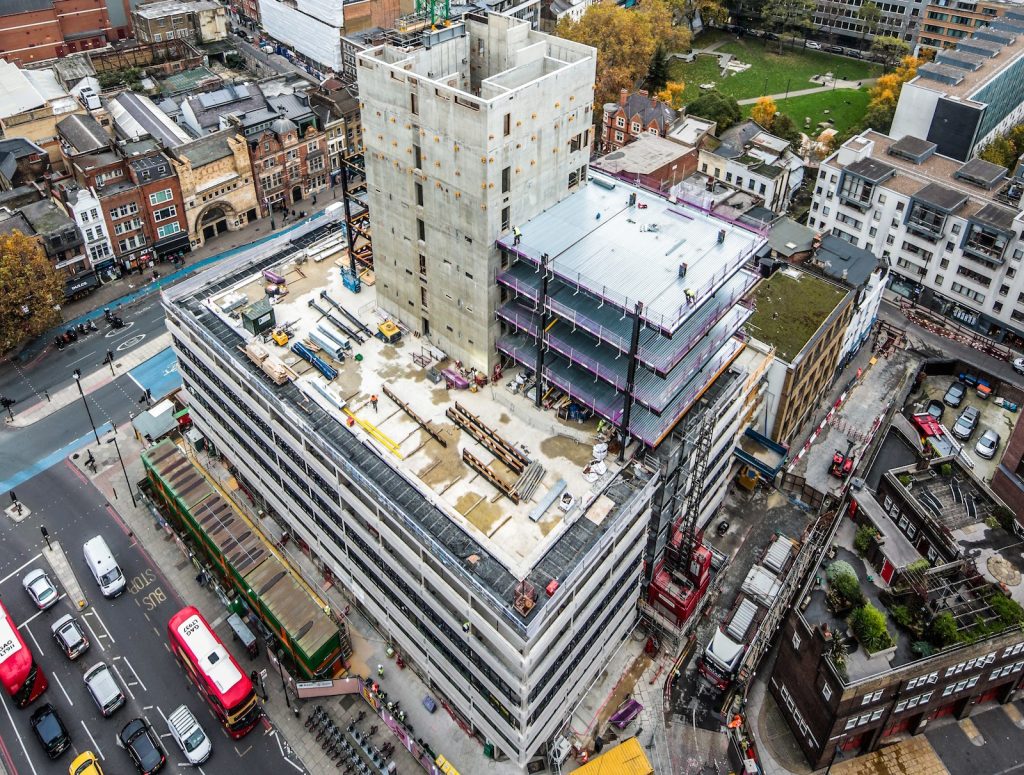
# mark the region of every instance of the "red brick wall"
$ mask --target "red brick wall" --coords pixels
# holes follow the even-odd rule
[[[54,0],[53,8],[12,15],[0,16],[0,57],[18,64],[41,61],[61,56],[71,51],[87,50],[105,45],[108,37],[114,38],[104,0]],[[75,36],[96,31],[100,34],[84,38]]]

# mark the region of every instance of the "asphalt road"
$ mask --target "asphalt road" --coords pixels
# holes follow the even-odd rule
[[[105,367],[103,363],[108,350],[115,352],[115,362],[132,350],[166,331],[163,311],[156,293],[119,313],[128,325],[121,329],[111,329],[101,318],[97,322],[98,331],[80,337],[77,341],[58,351],[51,338],[32,344],[17,362],[6,364],[0,371],[0,393],[18,401],[13,410],[18,412],[18,405],[26,406],[45,399],[45,391],[53,392],[73,382],[73,370],[79,368],[84,375]]]
[[[169,773],[188,764],[167,731],[166,716],[182,703],[189,706],[213,741],[213,757],[197,770],[201,773],[304,773],[300,764],[286,758],[279,739],[262,724],[241,740],[229,739],[169,652],[165,627],[170,616],[185,605],[96,489],[71,463],[65,460],[18,487],[18,496],[34,513],[17,525],[1,514],[0,595],[50,682],[50,688],[30,707],[19,711],[7,695],[0,692],[0,756],[12,775],[42,775],[65,772],[75,755],[89,749],[102,758],[106,773],[127,773],[135,771],[125,751],[121,750],[115,736],[129,720],[142,716],[151,722],[167,752]],[[50,634],[50,624],[65,613],[76,613],[66,597],[47,612],[37,612],[20,581],[33,568],[42,567],[58,582],[41,553],[41,525],[60,541],[91,605],[78,616],[90,641],[90,649],[72,663],[57,647]],[[113,601],[103,598],[85,566],[80,549],[85,540],[102,533],[130,582],[126,593]],[[48,760],[27,723],[32,710],[45,700],[55,705],[72,739],[72,748],[53,763]],[[128,702],[109,719],[103,719],[85,688],[81,675],[100,660],[110,665],[120,680]]]

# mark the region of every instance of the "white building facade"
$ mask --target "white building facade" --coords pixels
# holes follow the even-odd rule
[[[91,267],[95,270],[110,264],[115,255],[107,231],[102,211],[102,206],[94,191],[80,188],[68,194],[67,203],[71,216],[76,222],[84,238],[84,251],[89,260]]]
[[[966,163],[937,155],[934,143],[907,136],[898,141],[870,130],[849,140],[821,164],[807,224],[823,233],[830,233],[872,252],[888,265],[890,288],[979,332],[999,339],[1024,340],[1024,277],[1020,270],[1024,244],[1020,236],[1024,222],[1019,205],[1024,182],[1008,177],[1006,168],[976,159]]]
[[[342,68],[341,39],[344,29],[344,16],[343,3],[326,0],[259,0],[262,28],[272,37],[327,68],[340,72]]]

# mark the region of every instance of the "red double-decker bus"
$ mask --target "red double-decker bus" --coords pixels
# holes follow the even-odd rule
[[[168,632],[173,653],[188,673],[230,736],[236,739],[243,737],[256,726],[262,714],[253,685],[249,677],[241,668],[196,608],[186,607],[173,616],[168,623]]]
[[[21,637],[17,627],[4,606],[0,603],[0,680],[19,708],[24,708],[37,699],[48,688],[48,682],[42,670],[35,661],[30,651]]]

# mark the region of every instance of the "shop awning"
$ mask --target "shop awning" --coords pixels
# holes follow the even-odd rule
[[[190,249],[190,240],[187,232],[184,231],[158,241],[153,246],[153,250],[158,257],[162,257],[169,254]]]
[[[74,277],[66,281],[65,289],[64,293],[66,298],[71,298],[75,296],[91,290],[99,285],[99,281],[94,272]]]

